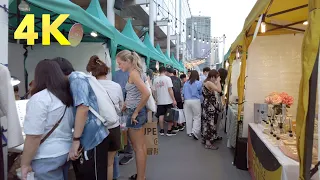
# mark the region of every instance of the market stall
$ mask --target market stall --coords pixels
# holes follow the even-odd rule
[[[239,97],[238,120],[240,120],[240,112],[244,109],[244,128],[248,128],[248,124],[253,121],[259,122],[253,113],[254,107],[254,103],[264,103],[264,98],[273,91],[286,92],[291,96],[296,97],[293,105],[288,105],[282,113],[276,113],[277,118],[271,118],[272,125],[276,120],[281,124],[276,127],[277,131],[287,124],[287,117],[289,117],[289,122],[296,122],[297,126],[296,130],[284,131],[284,134],[296,137],[292,144],[284,146],[285,148],[276,147],[281,150],[282,154],[299,161],[300,170],[299,179],[310,179],[310,172],[312,160],[317,157],[312,148],[316,98],[315,91],[316,88],[310,89],[312,82],[310,79],[315,62],[318,51],[320,37],[319,24],[319,5],[318,1],[296,0],[290,1],[290,3],[277,0],[261,0],[256,3],[245,22],[243,30],[231,47],[230,57],[235,55],[237,51],[242,55],[240,76],[238,80],[238,93]],[[254,180],[261,176],[261,172],[256,172],[253,163],[249,164],[249,169]],[[278,112],[280,104],[286,104],[281,96],[281,102],[274,103],[270,111]],[[249,145],[248,149],[249,162],[254,162],[250,159],[255,152]],[[281,139],[282,133],[275,132],[275,137],[281,141],[285,141],[285,139]],[[242,134],[246,135],[249,131],[249,144],[251,143],[250,127],[248,131],[244,130]],[[285,94],[272,93],[274,99]],[[262,49],[261,46],[266,46],[267,43],[270,49]],[[285,179],[283,174],[287,172],[282,172],[281,179]],[[271,151],[272,155],[276,157],[276,153]],[[313,72],[315,77],[318,72]],[[277,70],[277,74],[271,73]],[[234,57],[229,59],[231,62]],[[309,98],[313,101],[308,102]],[[288,110],[288,106],[293,106],[289,109]],[[304,33],[304,39],[301,38]],[[259,113],[263,114],[261,110]],[[298,105],[298,111],[296,111]]]
[[[9,27],[10,27],[9,34],[9,55],[8,66],[12,74],[18,77],[22,83],[20,83],[20,94],[21,96],[28,91],[28,84],[33,79],[35,66],[41,59],[50,59],[59,56],[66,58],[72,63],[76,70],[86,72],[85,68],[91,55],[96,55],[110,67],[114,70],[116,69],[115,56],[118,49],[123,48],[129,49],[135,51],[147,59],[151,57],[161,61],[160,57],[145,46],[142,42],[126,36],[122,34],[112,26],[110,24],[101,9],[99,1],[95,0],[91,1],[89,7],[85,10],[69,1],[61,1],[55,0],[45,1],[33,1],[28,1],[29,11],[21,11],[18,7],[17,1],[11,2],[9,10],[10,14]],[[31,13],[35,14],[36,20],[36,31],[41,32],[41,22],[42,14],[50,14],[52,19],[60,14],[70,14],[69,18],[58,28],[66,38],[70,37],[70,29],[76,25],[82,27],[83,35],[78,44],[71,46],[62,46],[53,39],[50,46],[45,46],[41,45],[41,33],[39,33],[40,40],[36,41],[36,45],[31,46],[27,46],[24,40],[17,41],[13,39],[13,34],[19,23],[27,13]],[[23,145],[11,149],[11,152],[22,152]],[[142,63],[146,71],[145,61],[142,57]],[[133,28],[130,22],[127,28],[129,30],[129,25]],[[108,77],[111,78],[111,72]],[[20,123],[22,127],[23,120]]]

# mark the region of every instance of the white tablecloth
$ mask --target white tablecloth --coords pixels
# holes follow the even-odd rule
[[[281,150],[276,146],[272,145],[266,137],[267,135],[262,132],[263,127],[259,124],[251,123],[248,125],[254,130],[257,135],[270,151],[282,166],[282,180],[298,180],[299,178],[299,162],[296,161],[290,158],[283,154]],[[318,179],[318,175],[316,173],[311,180],[316,180]]]
[[[227,137],[228,141],[227,142],[227,147],[232,148],[232,147],[235,148],[236,144],[236,140],[237,126],[238,122],[237,119],[238,109],[237,105],[230,105],[228,106],[227,121],[226,119],[227,127],[226,125]],[[242,133],[242,125],[240,125],[239,130],[239,137],[241,137]]]

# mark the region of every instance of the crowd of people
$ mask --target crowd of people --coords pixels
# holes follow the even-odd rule
[[[68,178],[68,173],[71,163],[77,179],[88,179],[109,180],[116,179],[118,171],[117,166],[128,164],[135,156],[137,172],[128,179],[145,180],[147,156],[143,125],[147,122],[148,109],[145,107],[150,96],[154,98],[157,106],[157,111],[155,115],[158,119],[159,127],[159,134],[171,137],[186,128],[187,135],[197,140],[201,138],[205,148],[215,150],[219,148],[214,145],[215,141],[223,139],[217,134],[222,112],[223,95],[222,91],[227,72],[223,68],[218,71],[208,68],[204,68],[201,77],[196,70],[188,71],[188,75],[182,74],[178,77],[177,72],[172,68],[160,67],[158,73],[155,77],[152,70],[143,71],[140,58],[137,53],[128,50],[124,50],[117,53],[116,60],[120,70],[116,71],[111,80],[106,79],[110,68],[97,56],[92,56],[88,61],[86,69],[91,75],[87,75],[81,72],[75,71],[72,65],[67,59],[59,57],[50,60],[46,59],[39,62],[36,67],[34,77],[29,91],[30,97],[28,102],[25,120],[23,128],[26,135],[21,161],[21,167],[22,179],[26,180],[29,172],[33,172],[38,180],[55,179],[59,180]],[[117,113],[117,117],[113,124],[105,124],[101,119],[98,111],[102,109],[97,100],[102,97],[97,95],[90,77],[94,77],[109,97],[114,108],[110,108]],[[187,123],[178,123],[177,121],[165,119],[166,113],[173,108],[183,109]],[[121,121],[122,117],[126,117],[125,124],[128,131],[128,136],[125,148],[121,152]],[[145,84],[147,80],[151,86],[152,92],[151,94]],[[123,158],[117,162],[118,153],[123,154]],[[18,89],[15,87],[16,99],[18,100]]]

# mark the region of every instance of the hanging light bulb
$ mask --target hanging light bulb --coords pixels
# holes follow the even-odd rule
[[[196,41],[196,37],[194,37],[194,41]]]
[[[266,31],[266,24],[267,23],[263,22],[261,24],[261,33],[265,33]]]
[[[93,31],[90,33],[91,36],[96,37],[98,36],[97,32]]]
[[[209,44],[209,41],[207,41],[207,44]]]
[[[24,0],[22,0],[18,7],[19,10],[23,12],[30,12],[30,7],[28,3]]]
[[[238,51],[236,54],[237,59],[241,58],[240,57],[240,53]]]
[[[191,35],[189,33],[188,38],[191,38]]]
[[[201,42],[201,38],[199,38],[199,42]]]
[[[160,17],[160,12],[159,13],[158,11],[157,16]]]
[[[306,21],[302,24],[304,25],[308,25],[308,21]]]
[[[204,38],[202,42],[205,43]]]
[[[149,8],[149,5],[147,3],[146,5],[146,9],[148,12]]]
[[[171,23],[169,19],[168,20],[168,25],[171,25]]]

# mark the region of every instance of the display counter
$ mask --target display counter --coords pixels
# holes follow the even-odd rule
[[[236,105],[229,105],[228,108],[226,124],[227,138],[227,147],[231,148],[235,148],[236,146],[236,137],[238,121],[237,122],[238,106]],[[240,124],[239,131],[239,137],[242,137],[242,124]]]
[[[267,135],[263,133],[263,129],[262,125],[258,124],[250,123],[248,129],[248,165],[249,171],[253,180],[264,180],[262,179],[270,180],[268,179],[277,180],[299,180],[299,162],[292,159],[283,154],[279,147],[271,143]],[[317,174],[313,176],[312,180],[319,179]]]

